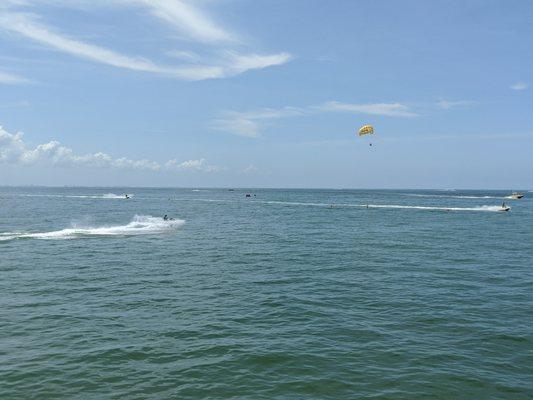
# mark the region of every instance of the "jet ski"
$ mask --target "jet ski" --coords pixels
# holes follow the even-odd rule
[[[125,194],[125,199],[130,199],[130,196],[127,194]]]
[[[524,194],[522,193],[514,192],[509,196],[508,197],[508,198],[513,199],[520,199],[524,197]]]
[[[502,206],[500,210],[497,211],[505,212],[509,211],[511,207],[507,206]]]

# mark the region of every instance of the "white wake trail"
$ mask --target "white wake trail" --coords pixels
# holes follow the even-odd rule
[[[468,199],[496,199],[511,198],[510,196],[506,197],[502,196],[486,196],[464,195],[449,195],[427,194],[421,194],[405,193],[402,195],[414,197],[438,198],[445,198]]]
[[[474,207],[453,207],[419,206],[401,205],[369,204],[367,205],[363,205],[360,207],[374,208],[397,209],[407,209],[424,210],[447,211],[472,211],[495,212],[499,212],[503,211],[501,206],[492,206],[486,205]]]
[[[56,231],[30,233],[26,232],[10,232],[0,233],[0,241],[28,238],[49,240],[52,239],[71,239],[91,237],[149,235],[169,233],[182,227],[186,222],[180,219],[168,220],[158,217],[135,215],[132,221],[125,225],[95,227],[79,228],[68,228]]]
[[[27,197],[43,197],[64,198],[79,198],[102,199],[127,199],[126,194],[119,195],[112,193],[109,193],[101,195],[72,195],[50,194],[17,194],[14,196]],[[132,194],[127,194],[128,197],[131,198],[135,195]]]

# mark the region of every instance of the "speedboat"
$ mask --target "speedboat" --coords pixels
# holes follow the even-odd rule
[[[508,195],[508,198],[513,199],[520,199],[524,197],[524,194],[522,193],[517,192],[513,192],[509,197]]]

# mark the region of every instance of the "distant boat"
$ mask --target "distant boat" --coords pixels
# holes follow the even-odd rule
[[[508,195],[508,198],[513,199],[520,199],[524,197],[524,194],[522,193],[517,192],[513,192],[509,197]]]
[[[233,189],[227,189],[232,192],[235,190]]]
[[[247,198],[252,196],[250,195],[252,194],[246,194],[245,197],[247,197]]]

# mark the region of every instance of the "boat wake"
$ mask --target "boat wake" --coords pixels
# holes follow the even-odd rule
[[[150,235],[169,233],[178,229],[184,225],[185,221],[180,219],[172,220],[163,220],[163,218],[148,216],[135,215],[131,222],[125,225],[80,228],[76,227],[68,228],[56,231],[42,232],[10,232],[0,233],[0,241],[5,241],[28,238],[37,239],[69,239],[88,238],[92,237]]]
[[[369,204],[362,207],[374,208],[397,209],[410,209],[421,210],[444,211],[474,211],[495,212],[499,212],[504,211],[501,206],[491,206],[487,205],[472,207],[446,207],[438,206],[440,207],[432,206],[421,206],[399,205],[389,205],[373,204]]]
[[[108,193],[101,196],[96,196],[96,198],[111,199],[124,199],[131,198],[135,195],[131,194],[117,195],[113,193]]]
[[[380,204],[361,204],[339,203],[326,203],[304,202],[278,201],[273,201],[251,200],[246,202],[250,204],[263,204],[285,206],[298,206],[309,207],[332,208],[338,209],[343,208],[367,208],[400,209],[426,210],[435,211],[470,211],[499,212],[504,211],[500,205],[484,205],[472,207],[456,207],[434,206],[410,205]],[[232,201],[217,199],[196,199],[192,201],[214,202],[225,203],[235,203]],[[189,199],[178,199],[181,200],[191,200]]]
[[[418,197],[435,198],[446,198],[469,199],[496,199],[509,198],[511,197],[497,196],[485,196],[463,195],[451,195],[429,194],[419,194],[407,193],[403,193],[404,196]]]
[[[125,194],[119,195],[112,193],[108,193],[101,195],[72,195],[50,194],[17,194],[14,196],[29,197],[43,197],[64,198],[79,198],[102,199],[125,199],[127,198]],[[135,195],[131,194],[127,194],[128,198],[131,198]]]
[[[324,203],[298,202],[270,201],[255,201],[255,203],[273,204],[291,206],[327,207],[328,208],[344,208],[348,207],[369,208],[400,209],[426,210],[439,211],[481,211],[496,212],[503,211],[501,206],[497,206],[487,205],[471,207],[454,207],[432,206],[405,205],[375,204],[358,204],[336,203],[332,203],[328,204]]]

